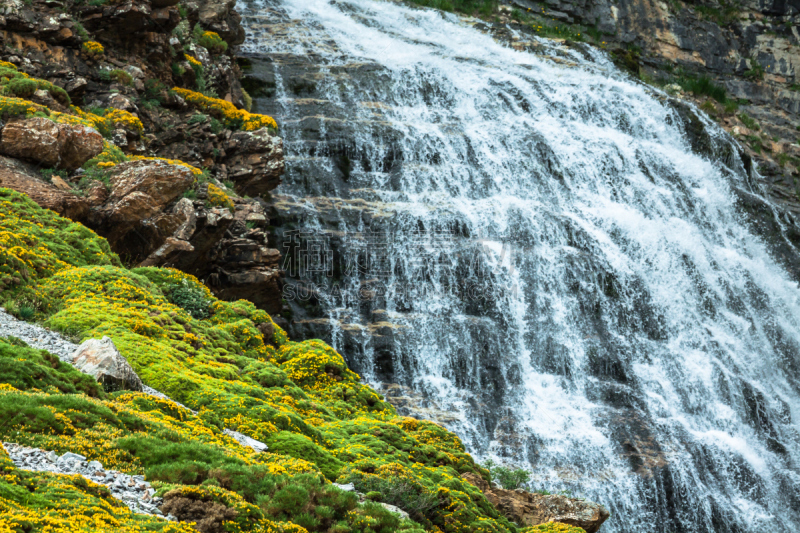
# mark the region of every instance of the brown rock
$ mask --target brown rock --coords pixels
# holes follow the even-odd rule
[[[582,528],[588,533],[596,533],[600,528],[602,524],[610,515],[604,506],[591,502],[559,495],[531,493],[520,490],[508,490],[497,487],[490,487],[486,481],[471,473],[463,473],[462,478],[479,488],[485,496],[504,516],[513,521],[524,526],[531,526],[549,522],[559,522]]]
[[[110,202],[116,202],[137,191],[150,197],[152,209],[161,209],[182,194],[194,181],[194,176],[188,168],[156,160],[142,160],[123,163],[114,167],[114,173],[111,177],[111,187]]]
[[[276,188],[281,182],[281,176],[284,170],[284,159],[282,141],[279,137],[270,135],[266,128],[254,132],[240,131],[233,134],[228,142],[226,150],[229,155],[227,163],[230,178],[234,181],[237,192],[253,196],[257,196]]]
[[[57,188],[63,191],[71,192],[72,188],[69,184],[60,177],[54,174],[51,178],[51,183]]]
[[[0,154],[28,160],[45,167],[55,167],[73,170],[79,167],[103,150],[103,140],[101,135],[94,129],[79,125],[59,124],[42,117],[37,117],[10,123],[3,128],[0,138]]]
[[[88,216],[89,206],[87,200],[69,192],[61,190],[55,186],[42,180],[34,168],[27,164],[18,160],[0,156],[0,186],[18,191],[26,194],[34,201],[42,207],[53,210],[61,215],[77,221],[82,221]]]
[[[270,322],[262,322],[257,325],[258,330],[262,335],[265,342],[270,343],[272,342],[274,331],[274,325]]]

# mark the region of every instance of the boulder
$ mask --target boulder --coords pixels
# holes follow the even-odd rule
[[[69,170],[76,169],[103,151],[103,138],[96,130],[82,125],[66,124],[59,124],[41,116],[28,119],[9,123],[4,127],[0,136],[0,154],[32,161],[43,167],[63,168]]]
[[[530,493],[522,490],[508,490],[493,486],[475,474],[465,472],[461,477],[481,490],[487,499],[508,519],[524,526],[532,526],[548,522],[558,522],[582,528],[588,533],[596,533],[610,514],[602,505],[580,499],[570,498],[563,495]]]
[[[142,391],[143,385],[140,379],[124,357],[119,352],[111,339],[106,336],[101,339],[90,339],[82,343],[70,357],[74,366],[81,371],[92,376],[103,385],[104,389],[108,392],[120,390],[127,390]]]
[[[116,166],[110,178],[110,192],[100,205],[91,212],[89,219],[90,227],[109,240],[116,251],[135,257],[145,257],[161,246],[167,238],[182,221],[177,217],[172,215],[166,208],[191,186],[194,180],[194,175],[188,168],[156,160],[141,160],[122,163]]]
[[[268,446],[262,442],[247,436],[237,431],[226,429],[222,430],[224,434],[231,437],[241,445],[252,449],[257,452],[265,452],[268,450]]]
[[[379,506],[380,505],[390,512],[399,515],[401,519],[410,519],[409,514],[405,511],[398,507],[387,503],[379,502]]]
[[[123,163],[116,166],[110,179],[111,183],[111,192],[108,202],[117,202],[135,192],[146,195],[151,203],[151,208],[160,210],[183,193],[194,182],[194,175],[189,169],[183,166],[170,164],[159,160],[141,160]]]

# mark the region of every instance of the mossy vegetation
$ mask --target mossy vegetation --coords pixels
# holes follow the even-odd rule
[[[66,106],[70,105],[70,100],[69,96],[65,90],[45,80],[30,77],[28,74],[19,71],[12,65],[8,63],[3,64],[7,66],[0,66],[0,95],[21,98],[30,98],[38,90],[44,90],[54,99],[62,105]]]
[[[492,507],[479,490],[459,477],[465,471],[488,477],[488,472],[474,463],[457,437],[434,423],[397,416],[393,408],[349,370],[341,356],[321,341],[292,342],[267,314],[246,301],[220,302],[196,279],[173,269],[153,268],[124,269],[105,241],[80,226],[39,208],[23,195],[0,188],[0,237],[13,244],[0,253],[0,270],[11,278],[0,297],[24,294],[36,303],[36,319],[79,340],[108,335],[146,383],[197,411],[197,416],[173,403],[134,393],[105,394],[49,355],[6,341],[0,342],[3,375],[10,376],[0,395],[0,420],[14,420],[0,429],[0,438],[60,452],[73,451],[123,471],[144,474],[174,498],[176,511],[191,506],[189,500],[216,501],[208,521],[221,520],[232,506],[240,519],[226,521],[227,531],[301,531],[374,532],[382,531],[511,532],[518,530]],[[414,520],[401,520],[376,503],[361,504],[328,483],[334,480],[355,483],[384,502],[407,507]],[[225,426],[267,443],[269,453],[257,453],[241,446],[221,432]],[[258,325],[269,324],[274,335],[264,338]],[[22,268],[27,274],[14,276]]]

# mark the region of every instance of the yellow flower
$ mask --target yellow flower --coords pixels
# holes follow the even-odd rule
[[[104,54],[104,47],[100,43],[93,41],[88,41],[83,43],[82,47],[83,51],[90,55],[94,56],[98,56]]]
[[[213,115],[218,119],[223,121],[227,127],[237,127],[246,131],[254,131],[265,127],[277,129],[277,124],[273,118],[265,115],[253,114],[241,109],[237,109],[232,103],[221,99],[209,97],[197,92],[182,88],[176,87],[172,90],[189,103]]]

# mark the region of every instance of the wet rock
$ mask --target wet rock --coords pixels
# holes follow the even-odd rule
[[[36,117],[25,120],[9,123],[3,129],[0,138],[0,154],[35,162],[44,167],[63,168],[72,171],[103,151],[103,138],[96,130],[81,125],[59,124],[42,117]]]
[[[488,482],[472,473],[463,473],[462,478],[479,488],[494,506],[509,519],[525,526],[531,526],[549,522],[559,522],[582,528],[588,533],[596,533],[602,524],[610,515],[604,506],[584,500],[571,498],[561,495],[546,495],[526,492],[521,490],[508,490],[497,487],[491,487]]]
[[[281,176],[284,170],[284,160],[282,140],[276,136],[270,135],[266,128],[255,132],[240,131],[234,132],[226,145],[228,174],[233,181],[238,192],[252,196],[256,196],[272,190],[281,183]]]
[[[202,26],[219,34],[222,39],[226,41],[229,45],[235,45],[243,43],[245,38],[245,34],[244,29],[240,26],[241,17],[234,9],[237,0],[201,0],[199,3],[199,19]]]
[[[141,380],[126,360],[119,352],[111,339],[106,336],[101,339],[90,339],[81,344],[71,356],[73,365],[81,371],[92,376],[101,383],[106,391],[128,390],[141,391],[143,386]]]

